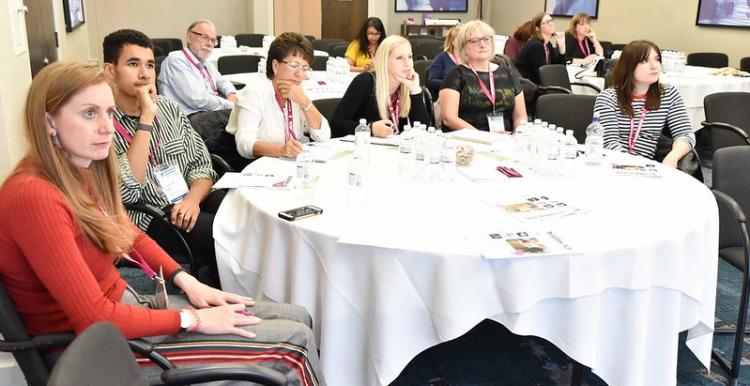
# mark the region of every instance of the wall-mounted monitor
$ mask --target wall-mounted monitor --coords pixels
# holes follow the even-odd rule
[[[62,0],[64,9],[66,29],[67,32],[72,32],[76,28],[83,24],[85,21],[83,4],[83,0]]]
[[[553,16],[571,17],[578,13],[584,12],[593,18],[598,18],[598,6],[599,0],[545,0],[545,12]]]
[[[468,12],[468,0],[395,0],[395,12],[452,12]]]
[[[696,25],[703,26],[732,27],[739,27],[750,28],[750,0],[699,0],[698,12],[696,20]]]

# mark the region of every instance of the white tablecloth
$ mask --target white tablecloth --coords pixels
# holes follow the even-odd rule
[[[306,94],[313,100],[332,98],[342,98],[352,80],[358,73],[351,73],[347,75],[332,77],[325,71],[313,71],[309,79],[302,82],[302,86]],[[249,87],[258,82],[266,74],[252,73],[239,73],[226,75],[223,77],[232,81],[244,83]]]
[[[214,49],[208,59],[214,66],[218,66],[218,59],[223,56],[234,55],[254,55],[259,56],[266,57],[268,52],[268,47],[251,47],[243,46],[241,47],[228,49],[222,48],[214,48]],[[327,57],[330,55],[324,51],[314,50],[314,56],[320,56]]]
[[[711,192],[691,177],[672,169],[664,169],[664,178],[614,177],[607,168],[586,168],[577,160],[567,162],[577,168],[576,178],[546,179],[530,176],[477,185],[459,175],[452,183],[428,184],[398,173],[397,150],[373,145],[369,173],[368,207],[347,207],[346,172],[350,157],[318,164],[315,173],[320,175],[312,198],[296,191],[245,189],[230,191],[217,214],[214,229],[221,282],[226,290],[304,305],[311,312],[320,342],[322,372],[329,386],[386,385],[395,379],[411,359],[424,349],[461,336],[485,318],[496,319],[516,334],[544,337],[576,360],[588,366],[610,385],[675,385],[679,331],[689,330],[687,344],[706,367],[710,363],[717,271],[718,211]],[[513,228],[530,227],[481,202],[514,194],[544,194],[585,203],[589,213],[545,221],[541,226],[567,233],[582,254],[490,260],[484,259],[470,236],[488,227]],[[324,214],[291,223],[277,218],[277,212],[312,203],[324,209]],[[262,157],[245,170],[294,173],[295,162]],[[338,238],[360,235],[382,246],[343,244]],[[474,165],[495,166],[497,161],[478,154]]]
[[[679,90],[684,102],[690,119],[695,130],[701,129],[701,122],[705,120],[705,113],[703,105],[704,96],[719,92],[730,92],[735,91],[750,92],[750,77],[730,77],[709,75],[718,69],[704,67],[690,66],[685,66],[685,70],[681,72],[670,72],[661,74],[660,81],[665,84],[671,84]],[[581,79],[576,79],[574,75],[582,69],[577,66],[567,65],[570,81],[587,82],[604,89],[604,78],[593,76],[593,72],[589,73]],[[574,86],[573,91],[578,94],[597,94],[592,89],[578,86]]]

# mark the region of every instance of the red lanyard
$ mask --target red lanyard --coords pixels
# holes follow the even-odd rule
[[[206,71],[194,61],[183,47],[182,51],[184,55],[187,59],[200,73],[203,77],[210,85],[215,95],[219,95],[218,90],[210,75],[206,69]]]
[[[395,97],[391,99],[390,103],[388,104],[388,108],[391,120],[395,127],[395,133],[398,134],[399,130],[398,131],[399,124],[400,110],[401,100],[400,102],[401,92],[400,85],[395,94]]]
[[[126,141],[129,145],[132,143],[133,137],[121,124],[116,117],[113,117],[113,124],[116,130]],[[161,139],[157,136],[157,140],[155,144],[153,152],[149,151],[149,162],[154,166],[156,166],[155,158],[154,157],[154,153],[157,151],[161,144]],[[154,121],[155,125],[158,123],[155,116]]]
[[[490,70],[490,65],[488,62],[488,71],[489,81],[490,85],[489,90],[480,77],[477,72],[473,65],[469,64],[469,67],[476,76],[479,84],[483,92],[491,103],[493,109],[493,113],[495,112],[495,108],[496,94],[494,82],[494,74]]]
[[[290,141],[291,139],[298,140],[295,131],[294,133],[293,120],[293,116],[292,105],[290,99],[286,99],[286,109],[284,109],[281,98],[275,93],[275,98],[283,114],[285,114],[286,120],[285,143]]]
[[[545,51],[546,63],[549,64],[550,62],[550,54],[549,45],[548,47],[547,43],[543,43],[544,51]]]
[[[630,123],[630,130],[628,140],[629,153],[632,154],[638,137],[648,111],[644,105],[637,128],[634,128],[634,118],[631,118]]]
[[[588,42],[586,38],[577,41],[580,49],[582,51],[580,52],[584,54],[584,57],[588,57],[590,54]]]
[[[122,253],[122,257],[127,260],[133,263],[143,270],[146,275],[152,280],[156,279],[158,275],[148,264],[140,253],[133,247],[130,252],[135,255],[136,259],[134,259],[127,253]],[[109,217],[107,213],[101,203],[97,201],[100,210],[104,215],[105,217]]]

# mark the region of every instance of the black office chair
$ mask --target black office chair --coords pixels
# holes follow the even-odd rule
[[[571,82],[565,65],[556,64],[540,66],[539,70],[540,84],[539,91],[545,93],[561,93],[572,94],[572,85],[587,87],[592,89],[598,93],[602,91],[600,88],[592,84],[580,82]]]
[[[603,49],[603,56],[608,59],[612,57],[611,56],[613,52],[612,46],[612,42],[608,41],[599,41]]]
[[[316,37],[312,35],[304,35],[304,37],[308,39],[311,43],[312,42],[316,40]]]
[[[696,66],[719,68],[727,67],[729,59],[727,55],[723,53],[705,52],[701,52],[699,53],[692,53],[687,55],[687,65]]]
[[[327,121],[331,124],[334,113],[336,109],[340,102],[341,98],[331,98],[327,99],[322,99],[314,100],[313,103],[320,113],[325,117]]]
[[[434,39],[430,40],[420,40],[415,42],[412,46],[412,53],[414,57],[423,57],[429,60],[434,59],[437,54],[443,51],[444,47],[444,42],[437,40]]]
[[[425,86],[427,81],[427,74],[432,63],[432,60],[415,60],[413,66],[414,72],[418,74],[420,78],[420,86]]]
[[[741,71],[750,72],[750,57],[745,57],[740,60],[740,69]]]
[[[536,102],[536,112],[535,117],[573,131],[576,139],[580,145],[584,143],[586,135],[586,129],[591,122],[593,113],[596,96],[588,95],[562,94],[541,95]]]
[[[744,337],[747,332],[746,328],[748,304],[750,292],[750,273],[748,269],[750,265],[750,241],[748,231],[746,214],[750,209],[750,146],[724,148],[717,150],[713,158],[712,184],[714,194],[719,205],[719,256],[743,274],[743,282],[736,328],[732,329],[716,329],[713,334],[735,334],[735,340],[731,360],[727,360],[725,356],[715,348],[712,352],[712,357],[729,376],[729,385],[736,385],[740,372]]]
[[[72,342],[58,360],[49,378],[48,386],[65,386],[96,385],[119,386],[149,385],[150,381],[144,378],[127,342],[118,329],[109,322],[99,322],[91,326]],[[248,381],[263,385],[274,386],[283,386],[289,384],[285,375],[273,369],[251,364],[215,364],[189,368],[177,368],[167,362],[170,366],[161,373],[161,382],[165,385],[184,385],[226,380],[233,381]]]
[[[328,52],[330,56],[335,57],[344,57],[349,44],[344,42],[345,43],[335,43],[329,44],[327,52]]]
[[[345,40],[332,38],[326,38],[324,39],[318,39],[311,42],[315,50],[329,52],[329,46],[332,44],[344,43],[349,44]]]
[[[262,47],[263,39],[265,35],[263,34],[238,34],[234,36],[238,47],[240,46],[257,47]]]
[[[158,46],[165,50],[165,55],[168,55],[170,52],[180,50],[184,47],[181,39],[173,38],[154,38],[156,39],[151,39],[155,47]]]
[[[311,63],[311,68],[315,71],[326,71],[327,67],[327,60],[330,58],[326,56],[314,56],[313,61],[312,65]]]
[[[434,109],[433,100],[432,96],[428,88],[422,85],[422,95],[425,106],[428,114],[429,122],[423,122],[429,126],[435,126],[436,122]]]
[[[261,56],[253,55],[229,55],[227,56],[223,56],[218,59],[217,70],[223,75],[239,73],[248,73],[257,72],[258,68],[258,63],[260,62]]]
[[[707,120],[701,123],[704,129],[708,129],[710,133],[709,139],[710,143],[710,150],[715,151],[724,147],[750,145],[750,139],[748,135],[750,128],[750,93],[746,92],[722,92],[708,95],[704,99],[704,108],[706,119]]]

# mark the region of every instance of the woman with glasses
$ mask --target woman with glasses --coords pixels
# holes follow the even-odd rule
[[[308,79],[311,71],[310,64],[313,59],[313,47],[305,37],[298,33],[286,32],[278,36],[270,46],[267,57],[266,73],[267,79],[244,89],[239,93],[236,104],[230,116],[227,131],[234,134],[239,154],[250,159],[262,156],[281,157],[295,157],[302,151],[303,143],[308,141],[307,133],[313,141],[324,141],[330,138],[331,132],[328,122],[316,108],[301,86],[302,81]]]
[[[534,28],[534,35],[524,46],[519,53],[516,61],[517,67],[522,76],[539,85],[539,68],[548,64],[564,64],[566,49],[564,34],[555,32],[555,26],[553,18],[548,13],[539,13],[531,20]],[[557,49],[551,43],[552,37],[557,42]]]
[[[582,64],[586,65],[592,63],[599,57],[603,56],[604,50],[591,26],[591,17],[587,14],[582,12],[577,14],[571,19],[569,28],[565,35],[567,54],[567,60],[575,64]]]
[[[372,71],[374,67],[373,59],[378,46],[382,43],[386,36],[385,30],[382,21],[376,17],[369,17],[362,26],[356,38],[349,45],[345,53],[345,57],[349,63],[351,72],[363,72]]]
[[[462,63],[449,71],[441,87],[439,98],[443,113],[443,125],[449,129],[456,130],[467,128],[497,132],[511,131],[523,120],[527,119],[524,96],[520,83],[508,67],[502,67],[490,61],[494,55],[494,30],[484,22],[477,20],[467,23],[458,35],[457,47]]]
[[[373,136],[384,137],[400,132],[404,125],[417,121],[427,123],[430,119],[425,106],[418,74],[414,73],[411,45],[404,37],[394,35],[385,39],[379,47],[375,56],[375,72],[359,74],[353,79],[334,113],[332,120],[333,137],[340,137],[352,134],[360,119],[364,118],[369,122]]]

